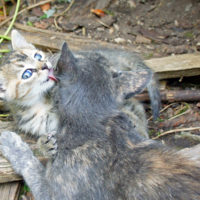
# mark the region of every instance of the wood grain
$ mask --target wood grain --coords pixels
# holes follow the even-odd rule
[[[18,200],[19,198],[20,191],[21,187],[21,182],[14,182],[10,183],[0,184],[0,199],[3,200]]]

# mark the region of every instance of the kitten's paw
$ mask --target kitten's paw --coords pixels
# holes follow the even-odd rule
[[[58,149],[55,136],[54,137],[54,133],[49,133],[51,134],[41,136],[38,141],[37,143],[39,148],[41,152],[45,157],[54,159],[56,157],[57,153],[57,149]]]
[[[13,167],[18,174],[21,174],[21,171],[19,171],[23,168],[24,162],[25,160],[26,162],[26,158],[23,157],[30,157],[30,155],[32,155],[31,151],[27,144],[22,141],[20,137],[16,133],[8,131],[3,131],[0,137],[0,143],[1,143],[0,147],[1,151],[5,158],[7,158],[11,163]]]

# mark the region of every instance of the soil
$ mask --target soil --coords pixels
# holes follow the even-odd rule
[[[123,46],[129,46],[133,48],[136,53],[140,54],[142,58],[147,59],[154,57],[161,57],[173,54],[177,54],[192,53],[200,50],[200,12],[200,0],[83,0],[75,0],[75,2],[68,12],[63,16],[57,17],[58,28],[55,27],[53,17],[41,20],[40,18],[44,13],[39,6],[28,12],[24,13],[17,18],[18,22],[35,26],[41,28],[48,29],[52,31],[60,31],[68,34],[81,36],[111,43],[117,43]],[[66,9],[69,4],[65,2],[70,0],[59,0],[66,3],[61,3],[56,2],[52,3],[51,8],[57,8],[57,15]],[[104,13],[104,17],[100,17],[90,11],[93,9],[100,9]]]
[[[87,6],[86,6],[91,0],[84,3],[80,0],[76,0],[76,4],[71,8],[69,12],[65,17],[58,19],[59,25],[62,29],[62,31],[71,34],[79,35],[98,40],[110,42],[132,47],[138,53],[145,59],[148,59],[152,57],[160,57],[175,54],[191,53],[199,50],[200,46],[199,41],[200,43],[200,12],[200,1],[194,0],[124,0],[106,1],[111,3],[103,9],[101,4],[99,8],[97,4],[101,1],[95,1]],[[90,12],[91,8],[94,8],[101,9],[110,14],[106,15],[101,18]],[[104,23],[106,25],[101,25],[100,21]]]
[[[30,11],[18,16],[17,21],[20,23],[32,25],[40,28],[63,32],[67,34],[80,36],[100,41],[105,41],[109,43],[118,43],[119,45],[132,47],[142,58],[147,59],[168,56],[175,54],[179,54],[192,53],[200,51],[200,0],[75,0],[75,2],[66,15],[57,17],[57,21],[59,29],[55,27],[53,17],[46,19],[39,19],[44,13],[39,6]],[[200,114],[200,105],[196,102],[189,103],[187,102],[177,102],[168,107],[165,111],[161,112],[159,119],[155,120],[149,120],[149,133],[151,138],[155,137],[166,131],[178,128],[200,127],[200,120],[193,120],[191,116]],[[199,143],[200,138],[187,137],[183,136],[184,131],[180,132],[175,132],[159,138],[165,143],[179,149],[190,147]],[[191,90],[200,88],[199,77],[165,80],[166,85],[165,90],[178,90],[182,89]],[[61,3],[55,2],[51,4],[51,8],[56,8],[58,14],[65,10],[69,4],[66,0]],[[98,16],[92,13],[90,9],[100,9],[104,16]],[[151,116],[150,104],[144,103],[146,109],[147,119]],[[200,136],[200,129],[189,131],[192,135]],[[175,124],[167,124],[171,118],[181,113],[183,118],[178,117],[170,120]],[[163,109],[172,102],[163,102],[162,107]],[[34,199],[27,195],[21,199]]]

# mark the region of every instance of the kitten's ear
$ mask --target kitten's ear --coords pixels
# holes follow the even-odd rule
[[[63,73],[69,71],[71,69],[76,65],[74,64],[76,59],[73,54],[68,47],[67,43],[65,41],[62,46],[61,53],[60,57],[57,63],[57,68],[59,73]]]
[[[28,49],[36,49],[33,45],[27,42],[20,34],[17,30],[13,30],[11,33],[11,38],[13,50]]]
[[[146,88],[148,84],[151,80],[153,75],[153,73],[151,70],[147,69],[142,69],[144,70],[128,71],[130,72],[124,71],[119,72],[115,75],[114,80],[116,88],[116,93],[118,98],[119,98],[118,100],[128,99],[140,93]]]

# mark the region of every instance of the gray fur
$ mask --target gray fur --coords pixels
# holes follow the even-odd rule
[[[110,50],[95,50],[95,52],[97,52],[102,55],[109,60],[110,60],[115,68],[116,69],[120,71],[134,71],[140,69],[149,69],[149,68],[137,55],[130,52],[121,51],[117,50],[112,50],[108,49]],[[159,115],[160,105],[161,107],[160,95],[157,82],[155,77],[153,77],[149,83],[147,85],[148,91],[150,96],[153,114],[154,119],[157,119]]]
[[[131,92],[129,87],[133,88],[134,80],[132,85],[128,84],[124,91],[120,88],[115,86],[121,81],[125,81],[125,76],[114,74],[106,59],[98,54],[86,55],[79,59],[74,57],[65,43],[62,49],[62,54],[58,62],[58,68],[57,77],[60,81],[53,95],[54,101],[58,109],[59,117],[59,123],[58,132],[54,135],[57,140],[58,151],[55,159],[49,159],[46,169],[43,166],[33,155],[29,147],[15,133],[6,131],[1,134],[1,149],[4,156],[9,159],[16,172],[23,176],[25,180],[31,189],[36,200],[65,200],[93,199],[104,200],[116,199],[120,200],[129,199],[155,200],[172,199],[180,200],[187,199],[196,200],[200,198],[200,173],[199,160],[193,155],[199,153],[199,148],[190,151],[191,155],[166,147],[161,143],[141,137],[137,132],[129,118],[126,114],[118,110],[119,105],[123,100],[124,94],[128,95],[127,91]],[[147,69],[142,72],[138,70],[138,75],[135,79],[142,80],[139,84],[135,84],[134,93],[140,92],[148,83],[151,72]]]

